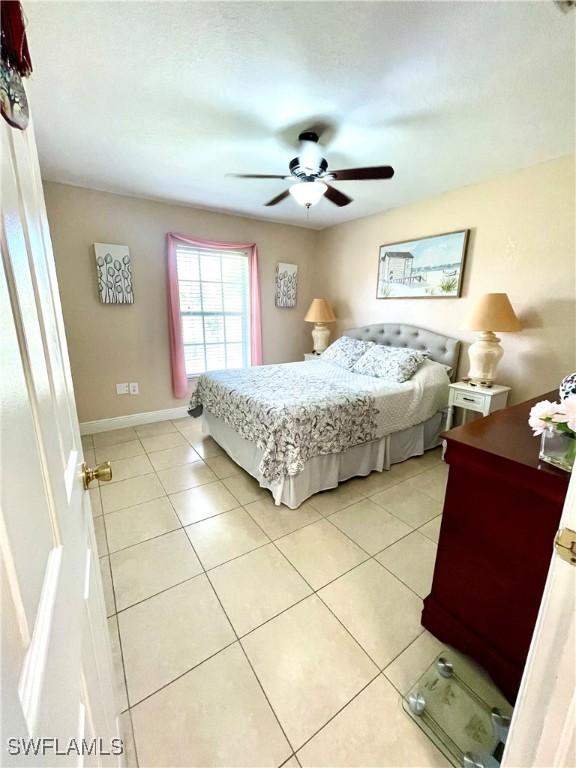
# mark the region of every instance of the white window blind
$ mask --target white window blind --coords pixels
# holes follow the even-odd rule
[[[179,292],[186,371],[188,377],[219,369],[246,367],[250,365],[249,296],[249,273],[248,254],[242,251],[232,251],[195,247],[179,244],[176,250]]]

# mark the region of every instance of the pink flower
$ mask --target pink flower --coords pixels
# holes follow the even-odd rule
[[[556,414],[552,417],[552,421],[558,423],[566,423],[569,429],[576,432],[576,396],[572,395],[559,404],[556,410]]]
[[[533,430],[535,436],[541,435],[548,427],[553,418],[558,414],[559,404],[545,400],[538,403],[531,409],[529,419],[529,425]]]

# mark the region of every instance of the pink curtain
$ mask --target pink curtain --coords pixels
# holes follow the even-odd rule
[[[169,330],[173,388],[174,396],[180,400],[188,395],[188,382],[186,377],[178,285],[176,257],[176,247],[179,242],[187,245],[225,250],[247,250],[249,255],[250,328],[250,356],[252,365],[262,365],[261,305],[260,284],[257,247],[255,243],[235,243],[195,239],[187,236],[175,233],[167,233],[168,306],[169,310]]]

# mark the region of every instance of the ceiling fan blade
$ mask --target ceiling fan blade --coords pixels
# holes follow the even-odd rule
[[[352,198],[351,198],[335,188],[327,184],[327,189],[324,196],[333,203],[342,208],[352,202]]]
[[[267,207],[276,205],[277,204],[285,199],[289,196],[289,192],[290,191],[286,190],[281,193],[266,203],[265,204]]]
[[[225,174],[229,177],[241,178],[262,179],[282,179],[289,178],[285,175],[278,175],[256,174],[235,174],[231,173],[229,174]]]
[[[365,180],[388,179],[394,176],[394,169],[389,166],[377,166],[369,167],[348,169],[333,171],[329,169],[329,173],[333,176],[335,180]]]

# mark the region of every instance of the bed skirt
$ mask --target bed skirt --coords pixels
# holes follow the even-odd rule
[[[263,478],[258,470],[263,452],[257,445],[241,437],[228,425],[204,410],[204,417],[209,433],[234,461],[259,482],[260,486],[270,490],[277,505],[282,504],[294,509],[315,493],[337,487],[339,483],[354,477],[367,475],[374,471],[386,471],[391,465],[422,454],[440,444],[439,433],[444,429],[446,411],[440,411],[425,422],[373,441],[355,446],[341,453],[317,456],[310,459],[301,473],[271,483]]]

